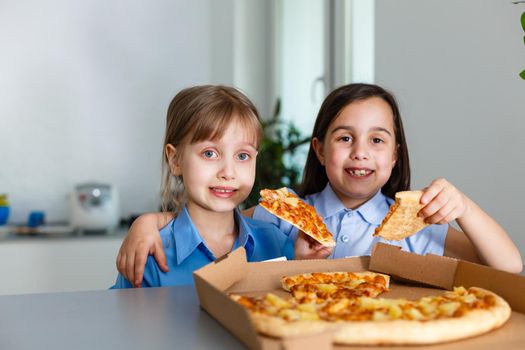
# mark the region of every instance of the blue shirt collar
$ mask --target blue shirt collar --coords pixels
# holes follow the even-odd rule
[[[176,252],[177,264],[180,264],[189,256],[201,245],[207,250],[209,251],[202,238],[192,221],[186,207],[184,207],[175,220],[172,221],[170,233],[175,244]],[[242,246],[247,250],[247,257],[249,257],[253,254],[254,240],[252,232],[245,219],[238,209],[235,209],[234,214],[236,223],[238,226],[239,234],[234,244],[233,249]]]
[[[314,201],[314,206],[319,214],[324,218],[328,218],[333,216],[346,209],[344,205],[337,196],[328,182],[324,189],[318,194],[318,198]]]
[[[379,190],[373,197],[355,210],[357,212],[362,216],[364,220],[371,224],[380,225],[392,201],[382,194],[383,193]],[[342,202],[337,196],[329,183],[328,183],[324,189],[318,195],[315,205],[317,212],[325,219],[338,214],[342,211],[351,211],[347,209]]]

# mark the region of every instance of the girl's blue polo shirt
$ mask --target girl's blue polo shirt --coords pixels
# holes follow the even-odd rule
[[[166,226],[160,230],[161,237],[169,268],[169,272],[163,273],[152,256],[148,257],[144,272],[142,287],[168,286],[193,284],[192,272],[217,259],[206,245],[193,223],[186,208],[184,208],[179,215]],[[293,241],[273,225],[268,223],[244,217],[239,211],[235,210],[235,220],[238,226],[239,233],[232,250],[242,246],[246,249],[247,260],[251,262],[265,260],[285,256],[289,259],[293,259]],[[115,285],[111,288],[131,288],[132,284],[119,273]]]
[[[380,237],[373,237],[374,229],[379,226],[386,215],[393,200],[383,195],[380,191],[372,198],[355,210],[345,208],[329,184],[322,191],[305,197],[305,201],[314,206],[317,212],[322,218],[328,229],[334,236],[337,244],[330,257],[339,258],[354,256],[370,255],[372,247],[378,242],[383,242],[393,245],[400,246],[403,250],[420,254],[425,254],[429,253],[443,256],[445,240],[449,225],[429,225],[414,235],[400,241],[387,241]],[[277,227],[295,241],[298,232],[295,227],[271,214],[259,205],[254,210],[253,218],[271,223]]]

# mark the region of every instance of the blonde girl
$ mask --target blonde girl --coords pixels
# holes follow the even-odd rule
[[[163,208],[171,213],[161,218],[166,221],[157,235],[165,255],[168,272],[164,272],[152,257],[145,261],[143,287],[185,284],[192,284],[192,272],[238,247],[245,247],[249,261],[258,261],[284,256],[293,258],[293,242],[273,225],[244,217],[237,208],[248,196],[254,183],[257,151],[262,132],[256,109],[246,96],[232,87],[207,85],[194,87],[183,90],[176,95],[168,108],[163,161]],[[120,273],[113,288],[127,288],[133,285]],[[148,221],[151,217],[146,215],[138,219],[137,224]]]

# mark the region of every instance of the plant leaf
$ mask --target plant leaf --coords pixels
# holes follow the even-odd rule
[[[522,79],[525,80],[525,70],[524,70],[519,74]]]
[[[523,12],[521,16],[521,25],[524,31],[525,31],[525,12]]]

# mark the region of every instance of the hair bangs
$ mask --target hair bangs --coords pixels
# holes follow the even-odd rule
[[[221,138],[231,123],[238,122],[246,132],[244,135],[248,134],[247,139],[251,141],[258,149],[262,136],[262,129],[261,124],[257,116],[249,109],[235,107],[230,104],[223,104],[204,114],[198,118],[194,128],[194,132],[189,143],[194,143],[206,140],[215,140]]]

